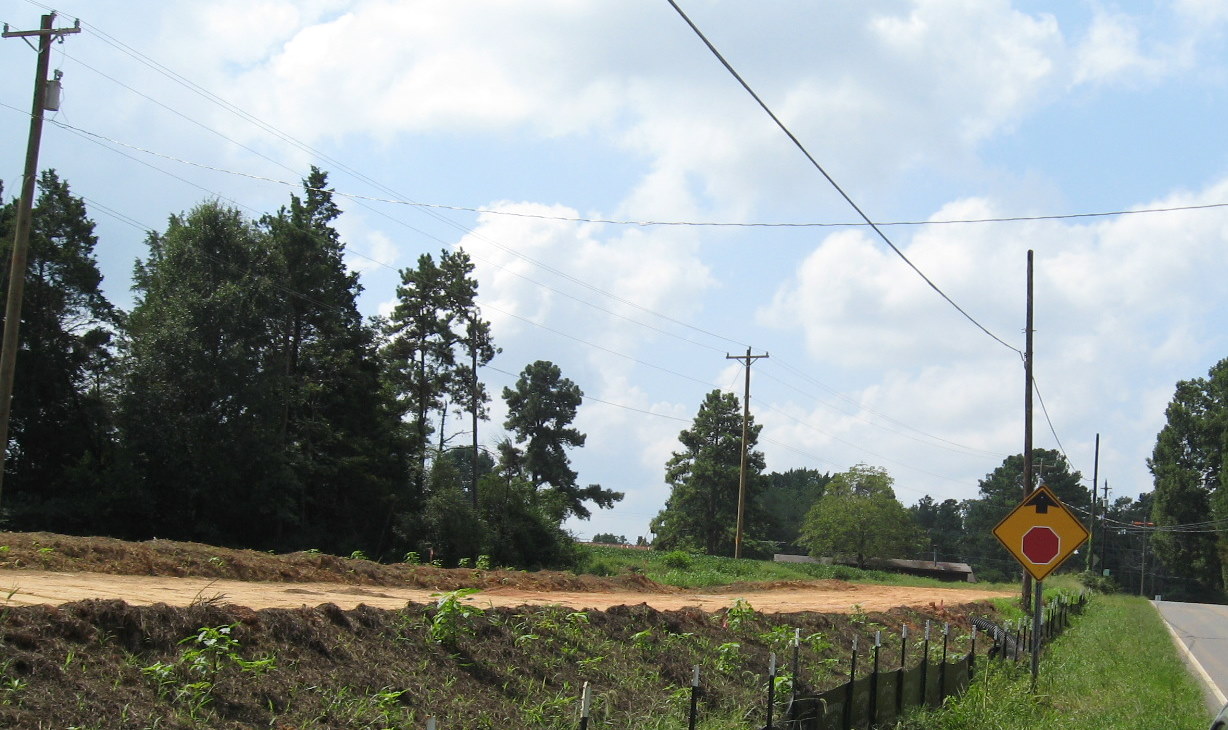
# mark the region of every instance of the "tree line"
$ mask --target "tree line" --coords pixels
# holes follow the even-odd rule
[[[148,233],[146,255],[134,265],[132,310],[123,312],[105,297],[94,251],[98,242],[84,203],[52,170],[42,173],[34,209],[0,517],[3,529],[190,540],[279,551],[309,549],[397,558],[411,552],[448,561],[485,554],[502,564],[524,567],[574,565],[578,553],[562,522],[615,504],[623,495],[596,485],[581,485],[567,455],[586,440],[572,425],[584,393],[547,360],[526,364],[513,387],[503,388],[508,436],[489,451],[476,438],[492,398],[478,372],[499,352],[479,309],[472,262],[461,248],[423,256],[402,272],[390,317],[363,319],[356,306],[362,284],[343,264],[345,245],[334,225],[340,214],[323,171],[314,168],[281,209],[254,220],[213,200],[170,218],[164,231]],[[928,496],[904,508],[885,469],[864,465],[836,474],[804,469],[767,473],[753,418],[749,428],[746,553],[811,552],[863,563],[870,557],[913,557],[970,563],[982,579],[1011,579],[1019,568],[989,531],[1022,496],[1022,455],[1013,455],[979,481],[976,498],[938,502]],[[1094,548],[1069,560],[1126,587],[1179,597],[1223,598],[1228,577],[1228,359],[1201,377],[1178,383],[1149,464],[1156,491],[1095,504]],[[741,409],[735,394],[709,392],[664,469],[669,498],[650,526],[656,548],[732,554],[741,457]],[[1094,506],[1087,480],[1056,451],[1035,450],[1034,473],[1086,522]],[[16,205],[0,205],[0,293],[7,287]]]
[[[750,417],[744,554],[768,558],[774,553],[809,554],[867,567],[875,557],[969,563],[979,580],[1010,581],[1022,575],[1020,565],[992,534],[993,529],[1023,498],[1023,455],[1012,455],[978,481],[975,498],[936,500],[927,494],[907,507],[896,496],[894,478],[883,468],[862,464],[836,474],[806,468],[766,473],[764,455],[756,449],[761,427]],[[679,433],[680,446],[664,466],[671,492],[664,507],[651,522],[654,548],[728,556],[733,554],[741,454],[741,410],[737,396],[717,390],[706,395],[690,427]],[[1157,501],[1147,492],[1138,498],[1122,497],[1107,505],[1097,498],[1093,525],[1091,483],[1056,450],[1033,449],[1033,470],[1038,483],[1047,485],[1094,533],[1094,541],[1068,560],[1063,569],[1099,576],[1098,587],[1137,588],[1145,567],[1150,576],[1163,575],[1171,557],[1152,555],[1149,567],[1142,564],[1141,544],[1132,523],[1149,520]]]
[[[527,567],[573,563],[575,546],[561,523],[613,505],[623,495],[596,485],[579,485],[567,451],[583,446],[586,436],[572,426],[583,391],[548,360],[530,363],[501,395],[508,405],[507,437],[491,453],[475,437],[492,398],[477,373],[498,351],[479,309],[472,262],[461,248],[423,256],[400,272],[396,307],[388,318],[363,319],[356,307],[362,284],[343,262],[345,246],[334,225],[340,214],[323,171],[314,167],[285,207],[254,220],[213,200],[170,218],[164,231],[147,234],[147,254],[134,264],[132,309],[123,312],[105,298],[94,252],[98,242],[83,201],[52,171],[42,172],[34,212],[0,521],[6,529],[109,535],[131,539],[166,538],[279,551],[311,549],[398,558],[410,552],[448,562],[484,554],[497,563]],[[3,261],[9,263],[16,207],[12,201],[0,210]],[[455,442],[468,429],[469,443]]]

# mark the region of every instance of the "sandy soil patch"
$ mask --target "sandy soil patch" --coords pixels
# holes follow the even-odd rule
[[[24,570],[0,573],[0,600],[10,605],[56,605],[92,598],[121,599],[136,606],[160,603],[183,607],[199,601],[218,601],[253,608],[293,608],[331,603],[348,610],[361,604],[379,608],[400,608],[408,602],[431,603],[439,590],[382,586],[360,586],[325,582],[297,583],[244,581],[190,577],[140,576]],[[700,592],[649,593],[636,591],[534,591],[508,587],[491,588],[469,598],[480,606],[558,605],[605,610],[612,606],[646,603],[661,611],[693,606],[709,612],[728,607],[736,597],[744,597],[756,610],[777,613],[808,611],[849,614],[857,606],[864,611],[882,611],[901,606],[958,605],[988,598],[1015,595],[1007,592],[966,588],[926,588],[854,584],[838,581],[792,582],[760,589],[707,590]]]

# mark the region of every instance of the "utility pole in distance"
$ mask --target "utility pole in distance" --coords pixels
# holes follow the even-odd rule
[[[35,31],[10,31],[7,24],[4,25],[3,38],[22,37],[37,37],[38,41],[33,103],[23,180],[15,224],[15,233],[0,355],[0,488],[3,483],[20,322],[28,255],[28,246],[44,110],[47,105],[47,85],[58,82],[59,74],[54,81],[47,78],[50,62],[50,51],[52,41],[65,35],[80,32],[79,20],[72,28],[53,29],[55,14],[42,15],[40,29]]]
[[[1027,250],[1025,345],[1024,365],[1025,369],[1024,445],[1023,462],[1023,499],[1027,498],[1035,488],[1033,481],[1032,442],[1033,380],[1033,250]],[[1030,574],[1025,570],[1022,579],[1022,592],[1021,603],[1026,613],[1032,606],[1032,583]],[[1035,614],[1039,617],[1039,607]]]
[[[753,355],[749,346],[745,356],[726,355],[726,359],[731,359],[743,361],[745,366],[744,407],[742,426],[742,434],[737,513],[734,558],[740,558],[743,539],[748,449],[748,433],[750,386],[750,369],[754,360],[770,357],[767,353],[760,355]]]
[[[1096,547],[1094,536],[1097,508],[1098,466],[1098,462],[1100,442],[1100,433],[1095,434],[1095,449],[1093,477],[1093,485],[1091,489],[1091,513],[1089,525],[1091,532],[1088,545],[1088,552],[1085,567],[1085,571],[1091,571],[1095,566],[1094,552]]]

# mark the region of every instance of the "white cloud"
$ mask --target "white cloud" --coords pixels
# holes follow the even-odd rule
[[[1111,13],[1097,7],[1088,34],[1076,50],[1073,80],[1075,85],[1118,82],[1136,84],[1153,82],[1158,78],[1187,67],[1190,61],[1188,45],[1161,48],[1149,56],[1142,48],[1141,19],[1119,13]]]
[[[1206,30],[1212,30],[1215,26],[1228,22],[1228,6],[1220,0],[1175,0],[1175,8],[1179,13]]]

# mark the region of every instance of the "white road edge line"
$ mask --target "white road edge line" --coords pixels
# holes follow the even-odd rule
[[[1211,692],[1221,706],[1228,704],[1228,700],[1183,641],[1157,608],[1157,612],[1177,646],[1182,650],[1188,662],[1197,672],[1206,686]]]

